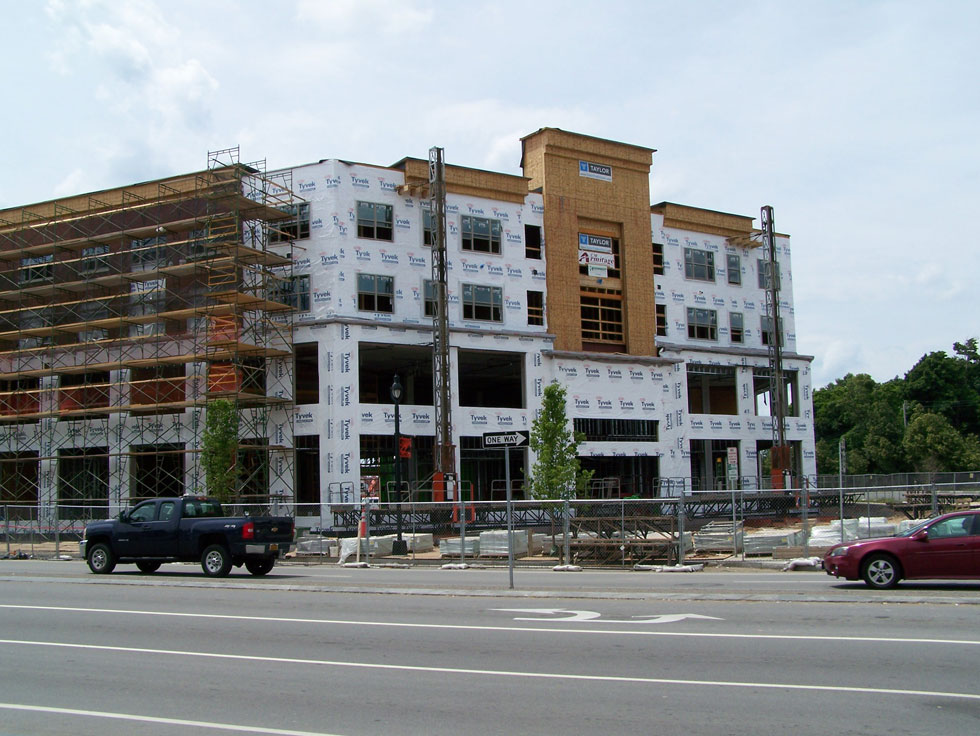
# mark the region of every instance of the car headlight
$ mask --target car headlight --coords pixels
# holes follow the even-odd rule
[[[830,556],[832,557],[845,556],[849,550],[849,547],[841,547],[837,548],[832,551]]]

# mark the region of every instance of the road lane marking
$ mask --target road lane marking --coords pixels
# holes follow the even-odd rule
[[[737,688],[748,688],[816,692],[911,696],[980,701],[980,694],[906,689],[734,681],[666,678],[495,670],[358,662],[190,651],[54,642],[0,639],[0,645],[45,647],[145,655],[155,655],[254,662],[269,664],[302,665],[372,670],[384,670],[419,673],[484,676],[488,677],[642,684]]]
[[[503,612],[536,613],[544,615],[544,617],[514,617],[515,621],[546,621],[577,622],[592,621],[601,618],[602,614],[598,612],[583,610],[556,608],[532,608],[528,609],[514,608],[489,609]],[[716,617],[694,614],[659,614],[634,616],[629,619],[604,619],[599,623],[655,624],[672,623],[688,619],[717,620],[724,620]]]
[[[169,718],[120,713],[20,704],[0,703],[0,710],[9,710],[89,717],[198,728],[257,734],[267,734],[273,736],[339,736],[338,734],[263,727]]]
[[[625,636],[648,636],[727,639],[807,641],[929,644],[980,645],[980,640],[889,637],[758,634],[632,630],[563,627],[559,628],[431,623],[420,623],[279,617],[224,614],[213,614],[56,606],[46,606],[15,604],[0,604],[0,609],[12,609],[80,613],[90,613],[189,618],[299,624],[310,624],[420,629],[532,633],[591,634]]]

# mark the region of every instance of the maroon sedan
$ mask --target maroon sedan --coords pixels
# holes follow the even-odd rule
[[[980,578],[980,509],[947,514],[924,522],[894,537],[859,540],[831,547],[824,556],[823,565],[827,574],[851,580],[863,579],[868,586],[879,589],[892,588],[902,579],[921,579],[928,578],[961,579]]]

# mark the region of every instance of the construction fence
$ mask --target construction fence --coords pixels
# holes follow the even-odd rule
[[[675,497],[512,502],[509,514],[506,502],[422,502],[321,505],[261,501],[227,505],[229,515],[287,514],[296,516],[298,555],[328,562],[354,550],[376,558],[388,555],[400,528],[413,559],[506,560],[508,516],[513,533],[515,554],[520,558],[564,561],[585,565],[676,564],[687,560],[732,556],[808,556],[841,541],[894,534],[937,514],[980,505],[980,483],[969,477],[943,483],[806,488],[778,491],[739,490],[685,493]],[[110,516],[105,502],[70,506],[9,504],[0,506],[0,557],[76,556],[86,523]]]

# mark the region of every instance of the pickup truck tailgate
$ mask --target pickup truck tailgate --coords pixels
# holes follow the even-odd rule
[[[294,526],[292,518],[287,517],[253,517],[249,519],[253,526],[253,534],[252,541],[260,543],[276,542],[281,543],[291,543],[293,539]]]

